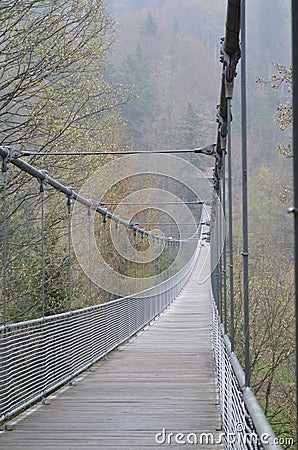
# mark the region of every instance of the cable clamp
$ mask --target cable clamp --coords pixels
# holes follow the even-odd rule
[[[88,215],[91,215],[91,211],[93,210],[96,211],[99,204],[97,203],[99,202],[97,202],[92,199],[88,199],[89,205],[87,206],[88,208]]]
[[[225,78],[226,98],[233,98],[234,79],[237,75],[236,69],[238,62],[240,58],[240,50],[234,53],[235,54],[230,54],[226,53],[224,49],[225,40],[223,37],[221,40],[221,47],[220,51],[221,55],[220,58],[220,62],[223,63],[223,71]]]
[[[108,212],[107,208],[103,208],[102,210],[104,211],[102,213],[103,221],[104,226],[107,222],[107,212]]]
[[[6,152],[7,153],[2,156],[2,173],[3,183],[5,183],[7,182],[8,170],[8,164],[10,160],[11,154],[10,147],[0,147],[0,148]]]
[[[219,138],[217,147],[220,147],[220,150],[221,154],[224,153],[226,154],[226,144],[228,131],[227,126],[227,118],[224,118],[220,113],[220,107],[218,104],[217,109],[218,109],[216,117],[216,121],[219,125],[218,126],[218,138]],[[230,113],[231,122],[233,118],[232,113]]]
[[[133,230],[134,237],[136,237],[139,230],[139,223],[134,223],[133,228],[134,232]]]
[[[217,174],[215,170],[213,168],[213,187],[214,189],[218,196],[219,192],[219,179]]]
[[[21,157],[21,155],[22,157],[24,152],[17,150],[11,150],[11,154],[10,156],[11,160],[13,159],[17,159]]]
[[[68,212],[70,215],[73,201],[73,188],[69,187],[70,193],[69,195],[68,193],[67,200],[67,204]]]
[[[119,218],[119,216],[115,216],[114,218],[115,222],[115,227],[117,231],[119,227],[120,216]]]
[[[216,121],[219,125],[219,130],[221,139],[222,139],[224,142],[227,134],[227,119],[223,117],[220,113],[220,105],[217,105],[217,108]]]
[[[88,203],[89,203],[87,206],[88,213],[88,217],[91,217],[91,211],[93,204],[92,205],[92,200],[90,199],[88,199]]]
[[[45,189],[45,185],[47,181],[48,176],[48,172],[44,170],[39,171],[41,172],[44,177],[40,179],[40,193],[44,193],[46,188]]]
[[[14,159],[16,159],[22,156],[22,152],[18,150],[13,150],[8,146],[0,146],[1,151],[6,153],[7,154],[1,157],[3,158],[7,158],[8,163],[9,162]]]
[[[211,156],[215,156],[215,150],[216,144],[214,143],[215,144],[211,144],[202,148],[196,148],[194,149],[194,153],[205,154],[203,155]]]

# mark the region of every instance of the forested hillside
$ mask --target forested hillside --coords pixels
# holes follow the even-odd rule
[[[2,56],[0,60],[0,145],[10,146],[15,151],[25,150],[38,153],[27,160],[77,190],[90,174],[104,163],[102,159],[87,157],[79,159],[67,153],[84,150],[116,149],[125,142],[125,126],[121,118],[119,105],[125,103],[128,98],[121,88],[107,76],[109,65],[108,52],[114,40],[114,21],[102,2],[69,1],[39,1],[17,2],[10,0],[1,6],[0,21],[1,25],[0,42]],[[41,200],[40,187],[22,172],[10,166],[8,174],[7,194],[9,199],[8,208],[7,291],[7,322],[15,322],[41,316],[41,263],[40,255],[41,241]],[[52,314],[64,311],[69,307],[68,294],[65,284],[68,275],[67,260],[67,208],[65,199],[53,196],[53,191],[47,189],[45,195],[45,260],[46,268],[45,299],[45,314]],[[74,308],[88,305],[88,280],[77,264],[73,271],[74,285]],[[48,151],[67,154],[59,157],[40,156],[39,152],[47,155]],[[3,206],[1,212],[1,244],[3,244]],[[102,294],[98,292],[98,301],[102,301]]]
[[[111,1],[111,5],[118,24],[116,33],[118,44],[113,56],[117,80],[121,79],[125,85],[132,86],[137,99],[125,108],[131,131],[131,146],[146,148],[170,148],[185,146],[204,145],[214,141],[216,108],[219,98],[220,64],[219,66],[220,38],[224,34],[225,12],[225,2],[217,1],[211,3],[200,0],[190,0],[185,3],[178,0],[151,1],[123,2]],[[266,0],[261,2],[251,1],[248,7],[248,61],[249,131],[249,158],[252,170],[263,163],[270,166],[278,160],[279,167],[281,163],[275,148],[281,138],[278,128],[274,123],[274,112],[277,105],[286,98],[286,89],[275,91],[268,85],[256,85],[256,77],[263,77],[268,80],[274,71],[273,63],[288,64],[290,56],[289,35],[289,9],[284,1],[280,14],[280,1],[273,5]],[[239,88],[234,101],[235,116],[239,116]],[[234,128],[239,129],[239,121],[235,121]],[[238,151],[234,161],[239,165]]]

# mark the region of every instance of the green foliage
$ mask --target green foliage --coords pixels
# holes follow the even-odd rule
[[[24,2],[2,1],[0,20],[1,30],[0,41],[2,56],[0,63],[0,145],[10,145],[14,149],[23,149],[40,152],[55,151],[59,152],[113,149],[126,142],[125,123],[120,116],[118,106],[127,101],[127,95],[121,86],[113,85],[108,76],[108,52],[113,42],[114,23],[102,0],[73,0],[66,2],[62,0],[31,0]],[[8,187],[9,228],[8,269],[8,321],[15,321],[41,316],[41,280],[40,203],[37,183],[10,165]],[[61,312],[68,308],[67,223],[66,199],[47,188],[46,195],[46,221],[45,244],[46,272],[45,292],[46,296],[46,314]],[[61,157],[57,159],[38,157],[30,158],[33,163],[77,190],[91,173],[102,164],[103,159],[86,158],[80,161],[73,157]],[[74,262],[74,307],[89,304],[85,277]],[[102,301],[102,292],[97,292],[97,301]]]
[[[284,437],[294,437],[295,424],[291,414],[294,398],[294,327],[294,280],[293,237],[291,219],[287,213],[287,209],[282,201],[283,193],[283,186],[277,173],[263,166],[249,182],[249,281],[250,325],[251,366],[252,376],[252,386],[261,404],[277,435]],[[244,347],[244,340],[242,256],[237,252],[234,257],[235,263],[236,346],[236,352],[242,363],[244,363],[243,351]],[[240,235],[240,222],[238,217],[235,221],[235,232]],[[240,240],[235,239],[235,247],[241,248]]]
[[[279,154],[285,156],[287,159],[292,157],[291,131],[292,133],[292,105],[291,100],[284,100],[275,106],[276,110],[274,119],[276,123],[277,122],[280,132],[287,134],[288,143],[279,143],[277,146]],[[292,68],[290,65],[289,67],[279,64],[273,64],[274,72],[269,81],[261,77],[257,77],[256,82],[264,85],[269,84],[274,90],[277,95],[280,90],[286,90],[289,95],[292,91]]]
[[[175,140],[177,148],[192,149],[200,146],[199,142],[208,142],[209,132],[205,117],[197,112],[193,104],[189,102],[186,107],[182,116],[175,125],[176,132],[175,133]],[[206,157],[190,153],[188,154],[182,155],[182,157],[202,170],[206,167],[207,164]]]
[[[279,255],[272,253],[273,249],[265,244],[258,249],[254,246],[250,250],[250,271],[249,288],[251,369],[252,375],[251,384],[258,399],[263,407],[265,413],[278,436],[291,437],[295,436],[295,422],[291,413],[294,404],[295,354],[295,345],[294,338],[295,334],[294,293],[293,279],[294,275],[293,262],[287,253],[279,251]],[[242,258],[239,254],[235,257],[236,277],[235,289],[236,311],[236,341],[237,345],[236,352],[244,365],[243,349],[244,345],[244,338],[242,276],[241,272]]]
[[[137,148],[140,144],[144,148],[148,148],[142,138],[143,133],[147,130],[149,123],[153,121],[155,112],[157,108],[157,96],[155,92],[154,87],[149,81],[153,73],[147,57],[143,54],[140,44],[137,48],[135,53],[127,56],[123,64],[121,72],[126,85],[134,94],[134,99],[126,105],[124,106],[123,110],[128,120],[131,132],[131,137]]]
[[[291,217],[287,213],[287,209],[281,202],[283,191],[283,184],[278,174],[269,168],[261,167],[258,174],[250,181],[250,215],[249,224],[251,232],[250,243],[254,249],[257,243],[263,242],[267,245],[270,241],[270,250],[277,248],[283,249],[292,248],[293,242]]]

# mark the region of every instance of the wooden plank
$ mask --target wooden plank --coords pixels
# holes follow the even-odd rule
[[[185,448],[193,449],[197,446],[193,443],[196,436],[200,448],[222,449],[223,445],[206,443],[201,433],[211,433],[214,441],[218,442],[220,433],[220,417],[217,397],[213,355],[211,347],[211,309],[209,281],[201,285],[197,285],[197,276],[200,267],[199,263],[190,280],[179,296],[165,313],[136,337],[101,361],[89,372],[80,377],[74,385],[62,389],[50,397],[49,404],[37,407],[14,425],[12,431],[0,434],[0,449],[5,450],[21,449],[44,450],[81,450],[85,449],[146,450],[167,446],[172,449]],[[166,443],[157,445],[156,437],[157,433],[163,433],[159,436],[159,443],[166,434]],[[205,257],[209,247],[203,247],[200,262]],[[176,438],[191,441],[184,445],[175,441]],[[177,438],[177,433],[182,433],[184,437]]]

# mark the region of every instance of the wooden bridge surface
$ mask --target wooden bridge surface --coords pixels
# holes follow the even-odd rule
[[[156,448],[183,449],[222,449],[223,445],[206,443],[203,433],[212,433],[216,441],[220,433],[220,417],[217,399],[214,363],[211,345],[211,314],[210,285],[208,281],[201,285],[196,282],[199,269],[201,258],[190,280],[176,300],[172,304],[154,323],[124,345],[94,366],[92,370],[80,377],[74,385],[65,387],[49,398],[49,404],[36,406],[11,425],[13,430],[0,434],[0,450],[86,450],[90,449],[131,450],[148,450]],[[208,251],[208,247],[201,247],[202,257]]]

